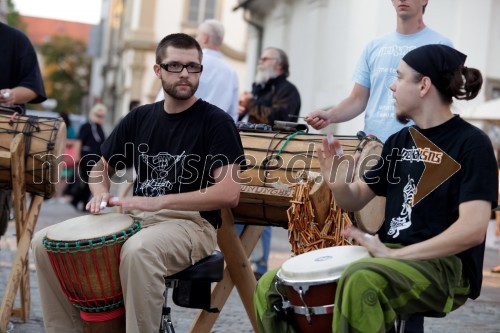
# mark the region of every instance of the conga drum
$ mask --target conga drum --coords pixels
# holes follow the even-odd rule
[[[53,269],[63,291],[73,306],[80,310],[80,316],[84,320],[86,332],[116,333],[125,331],[123,316],[125,311],[119,273],[120,251],[123,244],[127,239],[139,231],[141,227],[140,221],[133,219],[130,215],[112,213],[114,214],[89,215],[70,219],[53,226],[48,230],[43,242],[48,254]]]
[[[344,269],[353,262],[371,256],[365,247],[354,246],[340,246],[316,250],[296,256],[286,261],[278,272],[276,284],[277,290],[285,289],[287,295],[281,295],[284,299],[289,301],[289,307],[293,312],[296,323],[302,333],[331,332],[337,283]],[[284,303],[284,308],[288,307]]]
[[[12,115],[0,114],[0,188],[7,189],[12,189],[11,178],[11,168],[10,159],[2,158],[1,152],[10,152],[10,145],[14,137],[19,133],[23,133],[25,137],[26,154],[25,167],[25,177],[26,191],[32,193],[41,195],[48,199],[55,193],[55,185],[59,180],[58,164],[62,159],[66,142],[66,126],[62,118],[45,118],[29,116],[20,116],[12,117]]]

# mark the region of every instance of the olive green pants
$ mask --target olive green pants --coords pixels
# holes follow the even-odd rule
[[[453,256],[448,258],[429,260],[399,260],[383,258],[369,258],[356,261],[349,265],[344,271],[338,283],[336,295],[332,295],[332,303],[335,298],[334,319],[332,325],[332,332],[340,333],[347,332],[361,332],[366,333],[385,332],[392,328],[397,315],[422,313],[430,311],[448,313],[464,304],[469,293],[469,283],[462,277],[462,264],[458,257]],[[290,321],[285,320],[273,309],[273,305],[282,301],[280,294],[286,295],[286,289],[278,284],[279,294],[275,287],[277,268],[263,275],[258,283],[254,297],[254,302],[260,333],[292,333],[296,332]]]

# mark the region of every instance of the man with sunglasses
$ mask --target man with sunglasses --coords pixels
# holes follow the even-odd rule
[[[158,332],[163,302],[164,276],[175,274],[211,254],[216,246],[216,229],[222,225],[220,209],[234,207],[239,203],[240,186],[237,180],[238,164],[244,161],[242,144],[233,120],[226,112],[194,96],[202,70],[202,50],[195,39],[185,34],[172,34],[165,37],[159,44],[156,51],[156,63],[153,67],[155,74],[162,83],[165,99],[158,102],[137,107],[124,117],[101,147],[102,158],[93,169],[89,181],[93,197],[85,208],[95,215],[107,206],[121,206],[142,220],[142,229],[125,242],[120,252],[120,278],[125,301],[126,333]],[[42,244],[46,229],[35,234],[33,248],[38,274],[45,328],[46,333],[81,331],[82,325],[76,309],[72,307],[60,289]],[[110,193],[110,177],[119,169],[134,166],[137,173],[134,189],[134,197],[114,198]]]

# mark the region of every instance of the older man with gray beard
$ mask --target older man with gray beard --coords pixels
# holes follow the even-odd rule
[[[300,111],[301,103],[299,92],[293,84],[287,80],[289,73],[289,64],[287,55],[283,50],[273,47],[264,50],[259,61],[255,81],[252,86],[252,93],[246,92],[240,96],[239,119],[240,121],[248,115],[248,122],[252,123],[273,125],[275,121],[291,121],[296,122]],[[266,227],[263,232],[261,239],[262,245],[262,257],[256,260],[252,260],[255,265],[255,269],[254,274],[257,280],[268,270],[268,259],[270,251],[271,235],[271,227]]]
[[[239,121],[248,115],[248,121],[252,123],[258,123],[272,125],[276,120],[285,121],[296,121],[300,111],[301,103],[299,92],[295,86],[287,80],[289,73],[289,67],[288,58],[285,52],[277,48],[271,47],[264,50],[259,62],[255,80],[253,84],[251,93],[245,92],[240,98]]]

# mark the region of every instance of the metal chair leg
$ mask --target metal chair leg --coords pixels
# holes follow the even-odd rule
[[[177,281],[173,281],[168,283],[165,289],[164,294],[164,304],[162,309],[162,313],[160,325],[159,333],[175,333],[175,330],[173,324],[171,320],[171,308],[167,305],[168,295],[168,289],[174,287]]]

